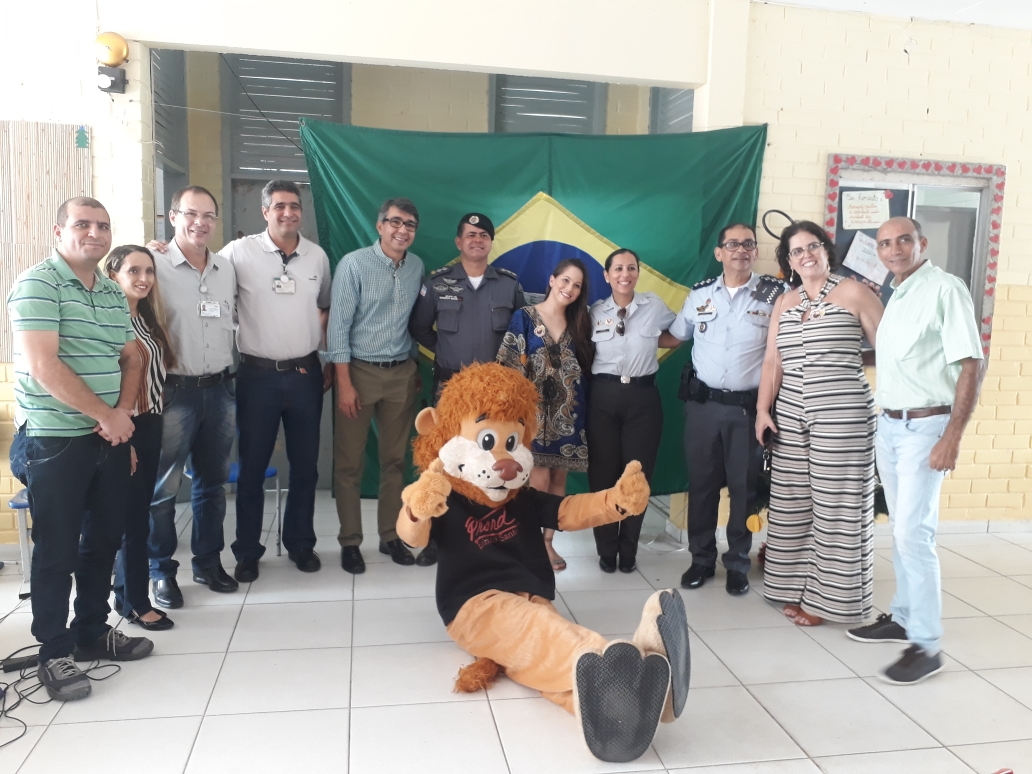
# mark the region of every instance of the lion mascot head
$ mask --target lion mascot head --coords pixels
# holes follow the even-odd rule
[[[537,431],[538,392],[534,384],[517,371],[495,363],[468,366],[447,381],[435,408],[425,408],[418,414],[415,424],[419,435],[413,442],[415,464],[423,472],[437,457],[443,462],[445,473],[454,491],[481,505],[497,506],[513,498],[528,481],[533,464],[533,456],[529,447]]]

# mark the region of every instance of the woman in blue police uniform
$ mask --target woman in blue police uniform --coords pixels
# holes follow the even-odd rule
[[[613,290],[611,297],[591,305],[592,339],[595,348],[588,402],[587,436],[590,452],[588,474],[590,489],[594,492],[613,487],[628,461],[639,460],[647,479],[652,478],[663,426],[662,404],[655,378],[658,368],[657,349],[676,346],[681,342],[666,332],[676,316],[656,294],[634,292],[639,276],[639,257],[630,249],[618,249],[605,260],[605,278]],[[629,573],[635,569],[637,544],[644,514],[637,514],[616,523],[594,528],[600,568],[610,574],[617,569]]]

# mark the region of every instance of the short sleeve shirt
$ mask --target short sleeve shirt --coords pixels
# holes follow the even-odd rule
[[[90,390],[112,408],[117,402],[121,386],[120,354],[127,343],[135,339],[127,301],[118,284],[97,272],[92,290],[86,287],[56,251],[52,256],[19,276],[8,297],[8,309],[13,331],[58,331],[58,358],[83,380]],[[14,354],[16,410],[16,425],[25,424],[28,436],[76,436],[89,434],[97,424],[96,420],[57,400],[30,374],[26,357],[16,346]]]
[[[900,285],[894,280],[892,284],[894,291],[887,305],[877,333],[876,360],[877,393],[876,402],[882,409],[905,410],[953,404],[961,368],[960,361],[968,358],[983,359],[970,292],[961,280],[926,261]]]
[[[669,328],[676,316],[656,294],[650,292],[642,293],[635,292],[633,300],[627,305],[623,320],[624,326],[623,336],[618,333],[618,326],[621,321],[620,308],[612,296],[607,299],[598,301],[591,306],[592,336],[595,352],[592,368],[592,374],[610,374],[618,376],[639,377],[655,374],[659,366],[657,357],[658,339],[661,333]]]

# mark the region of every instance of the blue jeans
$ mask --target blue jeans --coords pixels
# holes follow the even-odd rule
[[[188,457],[192,471],[192,563],[194,571],[222,566],[219,555],[224,547],[223,527],[226,509],[225,485],[229,476],[230,456],[236,428],[236,414],[234,380],[226,380],[220,384],[206,387],[182,387],[166,384],[163,395],[163,432],[156,484],[150,510],[151,524],[148,548],[151,578],[155,580],[174,578],[179,564],[172,557],[178,543],[175,521],[177,496]]]
[[[940,489],[945,474],[930,467],[930,452],[941,437],[949,420],[949,414],[915,419],[892,419],[883,414],[879,417],[876,441],[877,468],[885,491],[893,537],[893,558],[896,580],[896,591],[890,607],[893,619],[905,629],[910,642],[933,654],[939,651],[942,634],[941,611],[942,607],[940,571],[935,542],[938,519]]]
[[[237,413],[240,433],[239,444],[239,471],[236,502],[237,519],[236,536],[232,548],[237,560],[260,559],[265,551],[262,539],[265,476],[282,420],[289,468],[289,487],[283,517],[283,544],[290,553],[314,548],[316,541],[313,522],[323,395],[323,376],[320,368],[312,368],[303,373],[298,370],[274,371],[243,362],[238,370]]]
[[[141,616],[153,609],[149,597],[149,581],[147,547],[150,530],[150,506],[156,482],[162,442],[162,414],[147,413],[133,418],[135,429],[130,443],[137,453],[137,468],[131,479],[126,495],[127,504],[125,532],[121,549],[116,557],[114,589],[116,610],[127,617],[133,612]]]
[[[111,628],[107,623],[112,567],[124,533],[126,503],[125,494],[130,484],[130,444],[112,446],[95,433],[72,437],[28,437],[22,428],[15,436],[11,449],[11,470],[27,487],[32,520],[33,549],[31,568],[32,633],[41,644],[39,662],[71,655],[75,646],[91,645]],[[73,622],[66,626],[73,572],[76,586]]]

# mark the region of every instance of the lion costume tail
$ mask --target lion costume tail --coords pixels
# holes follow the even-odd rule
[[[461,693],[473,693],[488,688],[505,670],[492,660],[487,658],[478,658],[473,662],[460,669],[455,681],[454,692]]]

